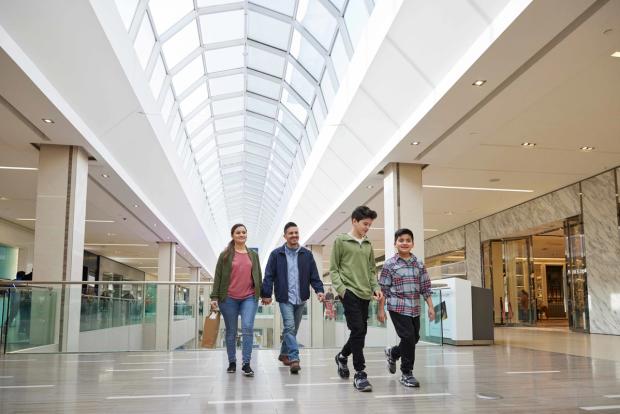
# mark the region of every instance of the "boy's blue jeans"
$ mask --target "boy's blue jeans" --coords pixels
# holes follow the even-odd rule
[[[242,345],[242,358],[244,364],[249,364],[251,359],[253,340],[253,327],[258,305],[258,301],[253,295],[245,299],[235,299],[228,297],[222,302],[219,303],[219,308],[224,319],[225,327],[225,337],[227,353],[229,362],[236,362],[236,344],[237,324],[238,316],[241,315],[241,326],[243,342]]]
[[[305,303],[295,305],[288,303],[279,303],[281,313],[283,322],[283,335],[280,355],[287,355],[291,361],[299,361],[299,348],[296,337],[297,332],[301,322]]]

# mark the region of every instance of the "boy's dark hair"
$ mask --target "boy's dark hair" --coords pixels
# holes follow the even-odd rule
[[[293,222],[288,222],[284,227],[284,234],[286,234],[288,229],[292,227],[299,227]]]
[[[368,218],[374,220],[377,218],[377,213],[366,206],[359,206],[352,212],[351,219],[353,220],[360,221]]]
[[[396,242],[399,237],[403,235],[409,235],[411,238],[413,242],[414,238],[413,234],[411,230],[407,228],[401,228],[396,231],[394,235],[394,242]]]

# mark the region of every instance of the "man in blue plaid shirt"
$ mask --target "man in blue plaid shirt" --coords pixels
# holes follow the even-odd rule
[[[384,309],[384,303],[387,299],[387,308],[396,331],[401,340],[399,345],[385,348],[389,372],[393,374],[396,372],[396,362],[400,357],[402,375],[400,379],[401,384],[408,387],[419,387],[419,383],[412,373],[415,357],[415,347],[419,339],[420,321],[420,296],[424,298],[428,306],[428,312],[429,320],[434,320],[435,314],[431,297],[431,282],[424,266],[411,252],[414,244],[412,231],[406,228],[395,231],[395,246],[398,252],[393,256],[385,261],[379,281],[384,297],[379,303],[377,319],[381,322],[385,322],[386,316]]]

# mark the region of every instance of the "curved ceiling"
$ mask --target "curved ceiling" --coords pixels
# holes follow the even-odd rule
[[[373,0],[257,0],[241,1],[219,0],[115,0],[117,8],[147,79],[184,165],[198,171],[215,222],[225,226],[241,221],[258,234],[265,234],[270,228],[281,206],[285,204],[307,160],[351,59],[357,42],[374,7]]]

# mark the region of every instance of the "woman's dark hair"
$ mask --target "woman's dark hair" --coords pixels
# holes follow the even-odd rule
[[[414,238],[413,234],[411,230],[407,228],[401,228],[396,231],[394,235],[394,242],[396,242],[399,237],[403,235],[409,235],[411,238],[413,242]]]
[[[352,220],[360,221],[368,218],[374,220],[377,218],[377,213],[366,206],[359,206],[353,211],[351,216]]]
[[[232,226],[231,231],[231,240],[228,244],[224,252],[224,258],[228,258],[230,255],[234,255],[234,245],[235,245],[233,236],[237,228],[242,227],[243,227],[247,230],[247,229],[244,224],[237,223]]]
[[[287,230],[292,227],[299,227],[293,222],[288,222],[284,227],[284,234],[286,234]]]

